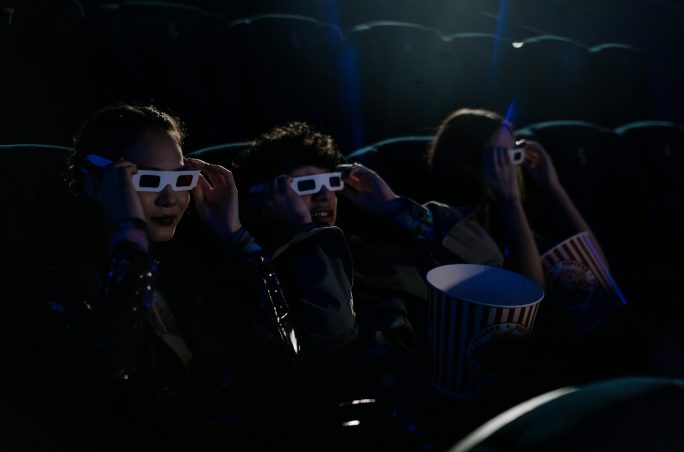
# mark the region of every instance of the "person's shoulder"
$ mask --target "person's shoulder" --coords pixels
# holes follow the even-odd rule
[[[286,243],[280,246],[273,254],[274,258],[288,250],[294,248],[301,246],[329,246],[335,244],[346,244],[346,237],[342,230],[336,226],[327,226],[310,224],[308,227],[304,228],[297,233]]]
[[[480,206],[458,206],[450,205],[440,201],[430,200],[423,205],[436,215],[455,217],[462,219],[473,219],[478,211],[480,210]]]

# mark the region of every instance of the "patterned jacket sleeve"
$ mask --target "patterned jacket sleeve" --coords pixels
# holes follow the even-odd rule
[[[148,322],[146,310],[151,307],[157,264],[148,253],[132,242],[120,241],[112,246],[106,272],[100,279],[94,269],[79,265],[74,268],[54,268],[48,273],[42,290],[44,294],[36,305],[39,312],[32,314],[40,326],[39,333],[28,339],[34,344],[32,348],[40,356],[42,372],[51,373],[49,397],[62,397],[64,406],[83,413],[123,409],[128,416],[144,421],[165,412],[175,401],[175,391],[185,382],[186,376],[183,366],[171,350],[164,346]]]
[[[436,261],[444,264],[449,263],[463,262],[497,266],[502,266],[503,258],[495,242],[483,228],[475,221],[470,218],[467,211],[436,202],[431,202],[421,205],[409,198],[401,197],[391,201],[391,205],[386,218],[394,227],[407,233],[416,241],[425,245]]]
[[[256,341],[260,344],[257,348],[260,352],[265,350],[270,360],[277,362],[294,360],[299,352],[299,342],[294,328],[289,305],[284,293],[277,273],[270,258],[245,228],[241,228],[229,240],[226,244],[226,252],[229,262],[240,269],[239,275],[245,278],[242,283],[248,283],[251,287],[247,290],[241,291],[243,295],[251,296],[256,302],[256,306],[248,311],[253,331],[257,334]]]
[[[98,344],[100,357],[115,379],[126,380],[137,377],[141,367],[139,362],[145,353],[144,349],[151,338],[152,332],[147,325],[146,313],[152,306],[154,283],[158,263],[152,259],[150,255],[131,242],[122,241],[115,244],[111,249],[109,268],[105,277],[103,294],[93,309],[101,328],[94,332],[94,343]]]

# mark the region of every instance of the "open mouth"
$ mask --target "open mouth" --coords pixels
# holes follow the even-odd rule
[[[313,221],[318,222],[329,223],[333,221],[333,211],[331,210],[316,210],[311,213],[312,219]]]
[[[177,216],[173,215],[166,215],[164,216],[153,217],[152,216],[151,221],[157,224],[164,226],[168,226],[172,225],[175,221]]]

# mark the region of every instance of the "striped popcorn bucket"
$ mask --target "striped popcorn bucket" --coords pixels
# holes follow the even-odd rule
[[[493,267],[469,264],[454,264],[435,268],[428,272],[429,294],[430,370],[436,388],[452,397],[468,399],[486,395],[488,391],[497,389],[517,370],[525,344],[533,325],[544,291],[540,286],[530,279],[516,273]]]
[[[603,323],[627,302],[616,284],[587,232],[583,232],[567,239],[554,247],[542,256],[542,264],[545,274],[549,305],[557,314],[571,338],[579,339]]]

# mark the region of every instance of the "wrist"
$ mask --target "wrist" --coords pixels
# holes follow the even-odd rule
[[[261,248],[255,241],[249,232],[243,227],[242,227],[230,235],[223,242],[224,248],[228,256],[232,258],[238,255],[249,256],[257,255],[262,252]]]
[[[149,247],[149,240],[146,233],[140,229],[132,227],[130,227],[123,229],[117,229],[113,230],[110,240],[110,246],[113,246],[121,242],[130,242],[135,244],[144,251],[147,251]]]
[[[218,231],[217,235],[221,241],[225,241],[229,240],[242,230],[244,230],[240,222],[231,223],[227,224],[225,228],[221,231]]]
[[[379,204],[375,213],[381,216],[386,217],[391,217],[398,214],[403,210],[404,206],[404,202],[401,197],[397,196],[383,201]]]

